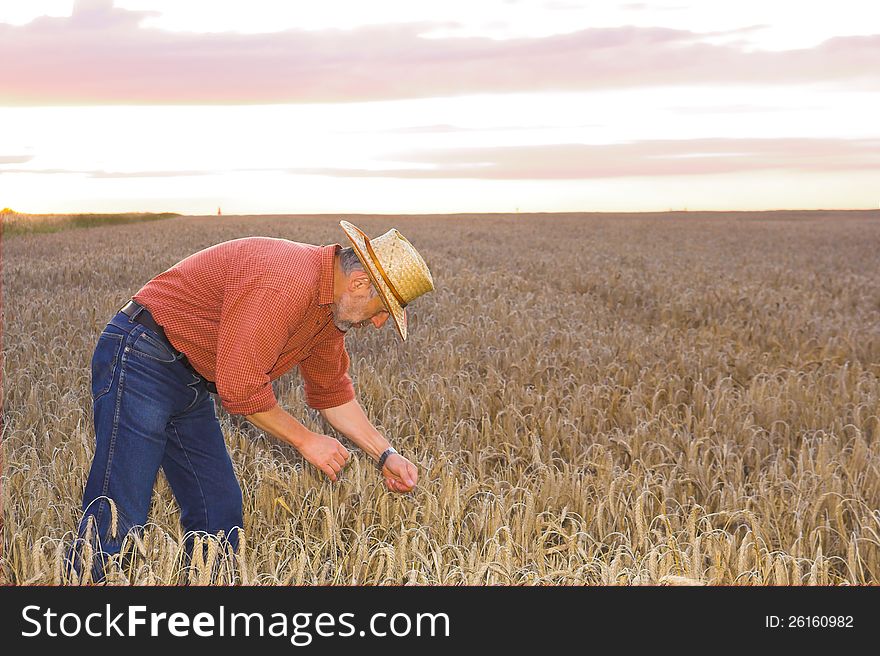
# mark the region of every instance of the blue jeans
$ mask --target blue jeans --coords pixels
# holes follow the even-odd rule
[[[235,550],[242,525],[242,495],[206,383],[183,364],[177,351],[163,337],[120,312],[113,317],[100,336],[91,362],[96,450],[82,501],[84,514],[78,531],[81,539],[89,532],[89,517],[94,517],[90,535],[99,541],[93,576],[102,579],[105,556],[118,553],[127,532],[145,525],[158,469],[162,468],[181,510],[181,522],[185,532],[202,531],[215,534],[222,530]],[[115,502],[112,510],[108,498]]]

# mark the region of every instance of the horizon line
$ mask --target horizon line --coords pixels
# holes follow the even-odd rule
[[[565,214],[667,214],[710,213],[714,214],[737,213],[749,214],[775,212],[880,212],[880,208],[776,208],[754,209],[726,209],[671,208],[662,210],[546,210],[524,211],[470,211],[446,212],[276,212],[205,214],[176,212],[172,210],[150,211],[112,211],[38,212],[31,212],[14,210],[0,213],[35,216],[82,215],[108,216],[123,214],[143,214],[150,215],[170,213],[183,217],[243,217],[256,216],[275,217],[298,216],[352,216],[361,217],[384,216],[462,216],[485,215],[542,215]]]

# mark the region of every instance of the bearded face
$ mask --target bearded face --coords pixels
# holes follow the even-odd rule
[[[349,292],[343,293],[340,299],[333,307],[333,320],[336,327],[342,332],[346,332],[353,327],[363,327],[376,317],[387,313],[374,287],[371,286],[367,295],[361,295]],[[383,321],[376,326],[381,327]]]

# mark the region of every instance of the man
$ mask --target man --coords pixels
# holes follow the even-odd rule
[[[375,460],[389,491],[410,492],[417,483],[417,467],[393,449],[387,439],[371,424],[355,397],[344,340],[347,330],[369,324],[381,329],[390,315],[402,339],[407,338],[406,304],[434,288],[431,274],[421,256],[395,228],[372,240],[350,222],[339,222],[352,245],[344,250],[339,244],[321,247],[274,238],[252,237],[221,243],[191,255],[147,283],[113,317],[100,336],[91,362],[96,451],[85,490],[80,537],[99,541],[102,554],[118,553],[127,530],[145,524],[157,473],[161,466],[180,507],[184,531],[222,532],[236,549],[242,521],[242,497],[209,391],[217,394],[223,407],[299,450],[305,459],[335,482],[350,456],[345,447],[335,438],[311,431],[277,404],[270,382],[298,365],[304,382],[307,403]],[[95,566],[98,577],[103,575],[103,554]]]

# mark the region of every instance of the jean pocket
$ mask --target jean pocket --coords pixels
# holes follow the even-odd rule
[[[160,338],[152,336],[149,332],[143,331],[134,341],[131,345],[131,352],[160,362],[169,363],[173,362],[178,359],[177,352],[172,350],[169,345],[163,342]]]
[[[104,331],[100,336],[91,361],[92,378],[91,389],[93,401],[96,401],[110,390],[114,379],[119,360],[124,338],[123,334],[118,334]]]

